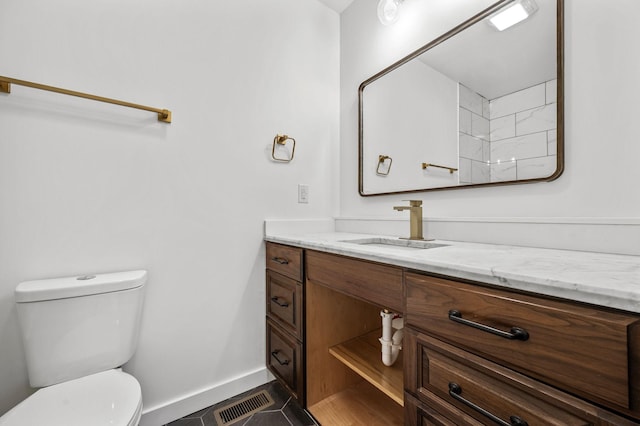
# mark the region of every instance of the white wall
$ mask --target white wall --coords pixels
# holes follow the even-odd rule
[[[634,188],[640,177],[640,170],[637,166],[640,150],[632,111],[637,110],[640,88],[637,77],[640,71],[640,56],[628,48],[630,41],[640,39],[640,28],[634,20],[640,13],[640,3],[636,0],[567,0],[565,6],[565,119],[566,157],[564,174],[554,182],[362,198],[357,191],[357,87],[364,80],[431,39],[443,33],[461,19],[453,10],[443,11],[452,3],[445,0],[420,1],[408,0],[403,3],[405,13],[394,26],[384,27],[377,22],[374,1],[356,0],[341,16],[341,185],[340,208],[342,217],[397,218],[391,207],[400,200],[410,198],[424,199],[425,216],[443,221],[466,217],[465,228],[476,217],[486,240],[503,242],[507,240],[498,235],[492,240],[492,228],[485,219],[493,218],[500,223],[502,217],[511,223],[523,219],[518,241],[525,246],[529,237],[537,240],[540,230],[530,225],[533,217],[543,227],[559,218],[558,222],[601,225],[627,227],[629,232],[617,232],[613,243],[607,241],[606,250],[616,251],[616,245],[627,247],[620,252],[640,252],[640,244],[616,239],[620,235],[629,239],[640,236],[640,192]],[[612,238],[607,232],[595,233],[596,240],[575,242],[583,237],[583,232],[573,235],[567,231],[551,233],[548,245],[592,250],[602,246],[602,240]],[[467,0],[455,3],[462,6],[474,2],[479,10],[493,1]],[[435,224],[432,229],[441,229],[441,233],[432,235],[440,239],[453,236]],[[557,244],[552,239],[561,234],[567,241]],[[454,238],[465,238],[457,233]]]
[[[139,350],[127,369],[141,381],[146,413],[244,377],[267,377],[264,371],[264,279],[263,218],[333,217],[337,205],[339,118],[339,15],[315,0],[213,0],[161,1],[3,0],[0,16],[1,75],[173,110],[173,124],[158,123],[155,114],[14,86],[10,95],[0,95],[0,415],[30,393],[12,291],[23,280],[141,268],[149,269],[149,277]],[[297,139],[296,157],[290,165],[269,161],[271,143],[276,133],[287,133]],[[310,204],[297,204],[297,183],[310,184]]]

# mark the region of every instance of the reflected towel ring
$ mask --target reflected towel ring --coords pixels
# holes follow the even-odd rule
[[[289,162],[293,160],[295,152],[295,139],[286,135],[281,135],[277,134],[274,138],[273,142],[272,153],[272,160],[280,162]],[[293,144],[290,157],[288,158],[280,158],[276,157],[275,153],[277,145],[285,146],[287,141],[287,140],[291,140]]]
[[[379,155],[377,168],[376,170],[376,174],[382,176],[386,176],[389,174],[392,163],[392,159],[390,156],[384,155]],[[389,164],[386,170],[386,172],[380,170],[381,166],[384,164],[386,160],[389,160]]]

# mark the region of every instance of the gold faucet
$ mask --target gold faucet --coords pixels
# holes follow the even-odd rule
[[[405,201],[409,201],[410,205],[408,206],[394,206],[393,209],[399,211],[410,210],[410,235],[409,240],[424,240],[422,227],[423,223],[422,216],[422,200],[403,200]]]

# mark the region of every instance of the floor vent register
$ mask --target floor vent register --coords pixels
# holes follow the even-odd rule
[[[214,411],[214,415],[216,420],[219,425],[224,426],[233,424],[254,414],[274,404],[274,402],[270,394],[265,390],[264,390],[257,393],[250,395],[243,399],[232,403],[231,404],[220,408]]]

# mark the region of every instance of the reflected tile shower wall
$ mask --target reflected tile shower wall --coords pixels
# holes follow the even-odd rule
[[[490,183],[490,105],[489,100],[463,85],[459,83],[459,180],[461,184],[482,183]]]
[[[489,101],[461,84],[459,93],[460,111],[459,125],[460,149],[460,183],[482,183],[529,179],[550,176],[556,168],[557,135],[556,96],[557,80],[554,79]],[[488,135],[483,131],[488,125]]]

